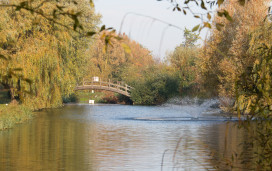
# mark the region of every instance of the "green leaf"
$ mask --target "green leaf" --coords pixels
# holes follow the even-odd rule
[[[8,58],[7,58],[3,55],[0,54],[0,59],[8,60]]]
[[[82,12],[78,12],[75,14],[78,18],[78,16],[82,15]]]
[[[20,11],[22,7],[21,6],[17,6],[15,10],[16,11]]]
[[[30,84],[32,84],[33,81],[31,79],[25,78],[23,80]]]
[[[16,71],[22,71],[24,69],[20,68],[14,68],[11,70]]]
[[[220,18],[221,17],[223,16],[223,12],[219,12],[218,10],[217,14]]]
[[[88,1],[90,2],[90,6],[93,7],[94,7],[94,5],[93,0]]]
[[[227,20],[232,21],[232,17],[229,15],[228,11],[224,10],[224,16],[225,16]]]
[[[220,23],[216,23],[216,29],[219,31],[221,31],[222,27],[224,27],[224,25]]]
[[[77,18],[75,18],[74,21],[73,29],[76,30],[78,26],[79,27],[80,26],[79,22]]]
[[[95,32],[93,31],[91,32],[87,32],[86,36],[90,36],[90,37],[98,33]]]
[[[192,29],[192,32],[194,32],[198,30],[200,26],[200,24],[196,26]]]
[[[107,35],[105,37],[105,44],[107,47],[110,43],[111,45],[111,36]]]
[[[26,1],[24,1],[20,3],[20,6],[23,7],[28,6],[28,2]]]
[[[242,6],[244,6],[246,1],[244,0],[238,0],[239,4]]]
[[[53,11],[53,17],[54,19],[57,18],[56,12],[58,11],[55,9]]]
[[[118,36],[114,37],[115,39],[120,41],[121,39],[122,41],[122,38]]]
[[[106,26],[104,25],[103,25],[100,30],[101,33],[103,30],[105,30]]]
[[[219,17],[223,17],[224,16],[227,20],[232,21],[233,21],[232,17],[229,15],[228,11],[225,10],[222,12],[223,11],[219,12],[218,10],[217,14]]]
[[[63,11],[63,8],[65,7],[57,5],[55,6],[61,11]]]

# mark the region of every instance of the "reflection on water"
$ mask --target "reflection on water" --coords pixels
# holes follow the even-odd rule
[[[36,119],[28,123],[22,124],[13,129],[0,132],[0,170],[9,171],[18,170],[22,171],[31,170],[65,170],[88,171],[99,170],[103,171],[120,170],[138,171],[151,170],[220,170],[223,168],[227,169],[226,163],[230,160],[233,152],[239,153],[241,148],[238,144],[245,139],[244,133],[235,127],[233,122],[228,123],[219,119],[204,121],[184,120],[179,118],[189,118],[192,116],[187,112],[189,107],[175,106],[148,107],[138,106],[110,105],[68,105],[63,108],[39,112]],[[207,113],[200,116],[204,118],[210,116]],[[148,118],[151,120],[140,118]],[[164,118],[172,118],[169,120]]]

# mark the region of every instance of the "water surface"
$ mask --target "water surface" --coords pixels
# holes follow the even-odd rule
[[[67,105],[62,108],[38,112],[35,119],[27,123],[19,125],[13,129],[0,132],[0,170],[6,171],[21,170],[19,171],[36,170],[48,171],[59,170],[92,171],[140,171],[173,170],[219,170],[223,168],[228,168],[225,164],[231,157],[234,152],[239,152],[241,148],[239,145],[245,138],[244,134],[234,126],[235,119],[228,123],[216,110],[204,105],[174,105],[152,106],[102,105],[85,105]]]

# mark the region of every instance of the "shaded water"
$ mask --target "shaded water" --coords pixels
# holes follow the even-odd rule
[[[239,152],[241,148],[238,144],[246,139],[244,134],[234,126],[235,121],[228,122],[218,114],[216,109],[209,108],[210,104],[204,105],[194,105],[190,104],[182,105],[173,105],[168,104],[163,106],[154,106],[150,107],[138,106],[112,105],[68,105],[63,108],[38,112],[37,116],[33,121],[19,125],[13,129],[0,132],[0,171],[9,171],[18,170],[22,171],[31,170],[53,170],[100,171],[123,170],[127,171],[176,170],[217,170],[224,168],[228,168],[224,163],[230,159],[233,152]]]

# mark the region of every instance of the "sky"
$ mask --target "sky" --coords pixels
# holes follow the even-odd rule
[[[168,1],[146,0],[94,0],[95,7],[96,11],[102,15],[102,25],[104,24],[108,27],[114,27],[119,34],[121,24],[125,15],[121,31],[126,34],[132,39],[138,42],[150,50],[155,58],[163,59],[167,55],[164,55],[174,50],[176,46],[180,45],[183,41],[183,32],[184,28],[191,29],[195,26],[199,24],[201,21],[188,14],[189,15],[184,16],[183,12],[172,11],[173,7]],[[179,29],[172,27],[167,27],[168,25],[162,23],[149,18],[133,14],[131,13],[136,13],[148,16],[153,17],[179,27]]]

